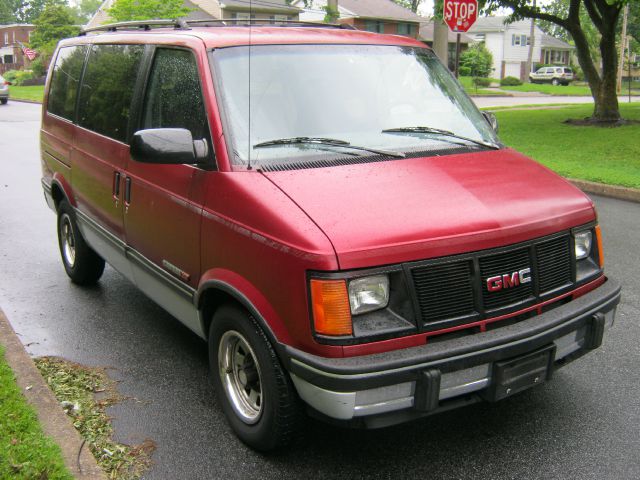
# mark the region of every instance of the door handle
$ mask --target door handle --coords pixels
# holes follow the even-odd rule
[[[125,182],[125,187],[124,200],[125,206],[129,207],[131,200],[131,179],[130,177],[126,177]]]
[[[117,172],[114,172],[113,195],[114,200],[118,201],[120,194],[120,187],[121,173],[116,171]]]

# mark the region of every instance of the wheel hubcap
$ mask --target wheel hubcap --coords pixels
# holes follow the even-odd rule
[[[242,421],[248,424],[255,424],[259,419],[263,409],[262,394],[262,389],[260,369],[256,356],[246,339],[236,331],[227,331],[222,337],[219,344],[218,352],[219,374],[226,394],[235,412]]]
[[[62,251],[65,262],[71,267],[75,266],[76,253],[74,233],[69,216],[66,214],[62,217],[61,228]]]

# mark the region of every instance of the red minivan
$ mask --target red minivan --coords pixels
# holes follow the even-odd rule
[[[348,426],[383,427],[483,400],[496,401],[548,380],[556,369],[601,345],[604,332],[613,324],[621,287],[604,275],[601,235],[593,203],[569,182],[499,142],[494,116],[481,113],[432,51],[416,40],[324,25],[228,26],[223,23],[158,21],[107,25],[59,43],[47,82],[40,135],[45,198],[58,217],[58,237],[64,268],[73,282],[83,285],[98,282],[107,262],[208,343],[211,371],[219,400],[233,430],[251,447],[265,451],[288,444],[300,429],[305,413]]]

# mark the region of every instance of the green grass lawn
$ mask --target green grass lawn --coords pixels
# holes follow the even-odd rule
[[[640,188],[640,124],[611,128],[570,126],[562,122],[567,119],[584,118],[590,116],[593,111],[593,105],[578,105],[556,109],[496,111],[500,126],[500,136],[503,142],[567,177],[636,188]],[[640,120],[640,103],[620,104],[622,116],[628,119]]]
[[[10,99],[28,100],[33,101],[42,102],[44,93],[44,86],[10,86]]]
[[[504,93],[498,91],[481,88],[476,89],[475,85],[473,85],[473,77],[460,76],[458,79],[461,84],[465,90],[469,95],[481,95],[485,96],[496,95],[504,95]],[[495,80],[493,81],[499,82],[499,80]]]
[[[0,346],[0,479],[73,479],[63,463],[59,448],[54,442],[43,434],[34,410],[27,403],[15,381],[13,373],[4,359],[4,351]]]

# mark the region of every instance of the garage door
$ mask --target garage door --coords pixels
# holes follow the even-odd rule
[[[520,78],[521,68],[521,63],[519,62],[507,62],[505,65],[505,77],[507,76],[511,76],[519,79]]]

